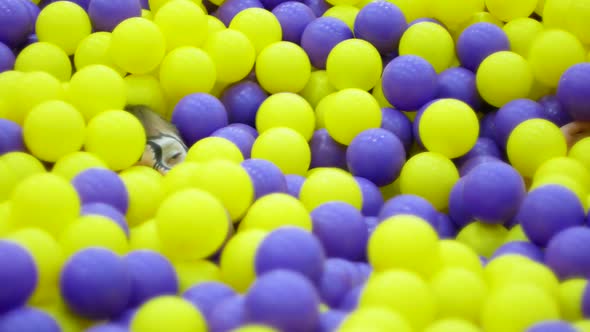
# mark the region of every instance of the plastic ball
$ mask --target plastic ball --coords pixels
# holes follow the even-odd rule
[[[170,262],[164,257],[158,253],[147,250],[132,251],[123,258],[128,267],[131,278],[131,293],[129,301],[129,306],[135,307],[154,297],[166,295],[175,295],[178,291],[178,282],[175,270]]]
[[[186,189],[175,193],[167,197],[160,206],[156,214],[156,224],[164,249],[172,256],[182,258],[190,258],[195,259],[204,258],[214,253],[222,245],[226,238],[229,230],[228,215],[221,201],[208,192],[196,189]]]
[[[104,0],[93,0],[89,2],[88,13],[92,22],[92,25],[95,31],[111,31],[119,24],[125,20],[132,17],[141,17],[141,5],[139,0],[133,0],[117,1],[116,3]]]
[[[68,180],[72,179],[81,172],[90,168],[107,168],[105,163],[93,154],[83,151],[78,151],[63,156],[55,163],[51,171],[55,174],[60,176]]]
[[[204,50],[189,46],[177,47],[165,56],[160,66],[160,80],[163,90],[168,97],[176,100],[191,94],[200,92],[207,93],[212,90],[216,80],[217,71],[214,60]]]
[[[542,32],[544,28],[542,23],[534,19],[525,17],[509,21],[503,28],[510,42],[510,47],[512,51],[524,57],[527,57],[531,46],[537,35]]]
[[[579,277],[586,278],[590,272],[590,266],[588,258],[583,253],[583,248],[587,240],[590,236],[590,231],[587,227],[577,226],[562,231],[553,237],[546,248],[546,257],[545,262],[554,272],[562,280]]]
[[[269,272],[269,273],[259,278],[253,285],[245,297],[245,308],[247,320],[253,323],[265,324],[270,326],[275,327],[287,332],[292,331],[313,329],[319,321],[319,298],[312,284],[301,275],[289,271],[281,270]]]
[[[69,257],[80,250],[92,247],[102,247],[113,251],[118,254],[123,254],[127,252],[128,248],[128,239],[123,229],[109,218],[98,215],[86,215],[79,218],[65,228],[59,237],[59,241],[62,246],[65,255]]]
[[[15,64],[16,56],[10,48],[4,44],[0,42],[0,73],[11,70],[13,69]]]
[[[144,151],[146,142],[146,135],[143,127],[138,119],[128,112],[115,110],[102,112],[90,120],[87,126],[87,135],[85,145],[85,150],[93,154],[104,161],[112,170],[121,170],[129,167],[137,162],[140,158]],[[113,126],[116,122],[117,126]]]
[[[36,32],[40,42],[48,42],[58,46],[64,50],[68,55],[72,55],[81,41],[91,33],[91,23],[88,15],[83,8],[72,2],[67,1],[65,2],[58,1],[50,4],[43,8],[36,21]]]
[[[291,226],[300,227],[311,232],[312,226],[312,221],[304,205],[295,198],[283,193],[273,193],[265,196],[259,199],[251,206],[241,222],[239,230],[244,231],[254,229],[258,229],[266,231],[272,231],[283,226]]]
[[[241,292],[246,291],[256,277],[255,266],[254,267],[255,258],[258,247],[268,233],[261,230],[255,229],[251,230],[241,231],[229,240],[222,252],[220,260],[221,276],[222,280],[237,291]]]
[[[328,75],[325,70],[317,70],[312,72],[309,80],[307,84],[303,90],[299,94],[308,101],[313,108],[316,108],[323,99],[327,96],[331,94],[337,90],[334,87],[329,81]],[[320,127],[319,123],[316,127]]]
[[[225,90],[220,98],[226,109],[227,110],[230,123],[241,123],[253,126],[255,125],[256,114],[259,107],[268,95],[264,91],[257,83],[249,81],[244,81],[231,86]]]
[[[305,52],[303,48],[294,43],[281,41],[269,45],[262,50],[258,55],[255,68],[256,76],[261,87],[270,93],[285,92],[298,92],[302,90],[308,82],[311,71],[311,67],[310,60]]]
[[[131,226],[135,226],[153,217],[164,195],[161,179],[159,174],[153,176],[143,173],[138,172],[134,173],[122,173],[120,177],[125,185],[129,198],[129,206],[126,214],[126,218]]]
[[[525,331],[529,332],[574,332],[579,330],[569,323],[565,321],[555,320],[548,320],[533,325]]]
[[[588,105],[590,105],[590,99],[587,98],[586,91],[590,91],[590,85],[584,79],[589,72],[590,74],[590,63],[580,63],[572,66],[564,72],[559,82],[557,89],[557,98],[567,112],[577,121],[586,121],[590,120],[590,114],[587,110]]]
[[[576,2],[570,3],[565,3],[558,1],[550,0],[548,1],[539,1],[539,8],[537,10],[543,18],[543,23],[550,28],[558,28],[570,31],[572,33],[585,44],[590,41],[590,37],[587,31],[588,26],[585,18],[588,13],[588,9],[581,3]]]
[[[40,330],[48,332],[58,332],[62,330],[54,318],[50,314],[38,309],[30,307],[22,307],[6,313],[0,319],[0,331],[5,332],[14,331],[29,332],[40,331]]]
[[[383,1],[375,1],[363,6],[356,17],[354,25],[354,34],[357,38],[365,40],[369,42],[382,54],[388,54],[396,49],[401,37],[407,27],[406,17],[400,8],[391,2]]]
[[[452,319],[447,319],[439,320],[428,326],[424,331],[427,332],[473,332],[480,331],[480,328],[473,323],[465,320],[450,318]]]
[[[300,195],[300,199],[307,208],[310,211],[324,203],[332,201],[339,201],[349,203],[358,209],[362,208],[362,193],[359,186],[352,175],[342,170],[333,168],[319,169],[308,176],[301,189]]]
[[[573,119],[570,114],[567,113],[555,95],[549,95],[542,98],[538,101],[543,107],[544,109],[543,111],[544,117],[558,126],[561,127],[573,121]]]
[[[270,129],[277,127],[284,127],[292,129],[296,131],[300,134],[307,140],[311,139],[315,125],[315,117],[311,105],[302,97],[293,93],[277,93],[266,99],[260,106],[256,115],[256,127],[258,132],[262,134]]]
[[[302,3],[294,1],[288,1],[280,4],[273,9],[272,13],[279,22],[281,27],[283,40],[298,44],[300,43],[303,32],[309,23],[313,21],[316,17],[316,15],[310,7]]]
[[[4,0],[2,2],[3,11],[2,9],[2,19],[0,23],[2,27],[0,35],[0,42],[10,47],[16,47],[20,45],[24,42],[29,34],[33,29],[35,23],[29,13],[27,6],[24,1]]]
[[[423,58],[415,55],[403,55],[396,58],[387,64],[384,69],[382,79],[383,93],[387,100],[396,108],[403,111],[413,111],[418,109],[436,97],[437,91],[437,76],[436,72],[431,64]]]
[[[252,147],[255,141],[254,136],[246,129],[234,126],[227,126],[214,131],[211,136],[224,138],[230,141],[236,145],[240,150],[242,154],[244,159],[250,158],[251,152]]]
[[[507,35],[502,29],[491,23],[484,22],[474,24],[466,28],[461,34],[457,42],[457,55],[463,67],[475,72],[478,68],[484,59],[495,52],[506,51],[510,50],[510,42]]]
[[[128,330],[123,326],[117,324],[109,323],[104,323],[106,324],[102,324],[96,325],[84,331],[87,332],[124,332]]]
[[[452,1],[436,0],[430,4],[430,11],[432,16],[447,26],[456,26],[468,20],[475,13],[483,11],[485,6],[484,4],[484,0],[476,0],[462,1],[454,0]]]
[[[168,52],[178,47],[188,46],[195,47],[200,47],[208,36],[207,27],[207,16],[196,2],[188,1],[169,1],[156,11],[154,18],[154,22],[163,34],[165,38],[166,49]]]
[[[491,257],[494,252],[504,243],[508,235],[508,231],[504,226],[497,224],[488,224],[481,222],[472,222],[464,227],[458,234],[456,240],[468,246],[479,255],[485,258]]]
[[[225,26],[229,26],[232,20],[237,14],[243,10],[250,8],[265,8],[261,1],[257,0],[248,0],[244,1],[238,0],[225,0],[219,7],[215,15],[218,19],[222,21]]]
[[[348,27],[352,32],[354,29],[354,24],[357,16],[359,12],[359,8],[352,5],[342,4],[338,4],[334,6],[327,9],[322,16],[325,17],[333,17],[339,19],[344,22],[345,22]]]
[[[183,293],[183,298],[192,303],[201,313],[206,320],[209,321],[211,313],[217,304],[228,298],[232,297],[236,295],[235,291],[225,284],[218,282],[202,282],[190,288]]]
[[[379,54],[376,48],[368,42],[360,39],[350,39],[338,43],[329,53],[326,63],[326,70],[329,81],[335,88],[339,90],[351,88],[355,88],[367,91],[371,89],[378,83],[382,70],[382,62]]]
[[[241,165],[248,173],[254,186],[255,198],[258,199],[266,195],[273,193],[282,193],[286,192],[286,180],[280,168],[270,161],[263,159],[249,159],[244,161]]]
[[[208,37],[203,47],[212,60],[216,67],[217,79],[222,82],[233,83],[241,80],[247,76],[251,71],[254,65],[256,54],[254,46],[245,34],[240,31],[227,29],[216,33]]]
[[[79,70],[90,65],[101,64],[109,67],[115,70],[122,76],[125,74],[122,69],[118,68],[114,63],[110,56],[109,50],[111,43],[111,34],[108,32],[96,32],[89,35],[79,43],[74,54],[74,63],[77,70]]]
[[[504,104],[496,113],[494,119],[494,130],[496,143],[504,148],[511,134],[517,126],[527,120],[537,118],[543,118],[543,107],[538,103],[529,99],[517,99]]]
[[[145,74],[153,71],[160,63],[164,57],[166,49],[164,35],[155,23],[149,20],[138,17],[133,17],[122,22],[113,30],[110,51],[111,56],[116,65],[127,72],[134,74]]]
[[[414,55],[422,57],[430,63],[438,74],[450,67],[454,56],[454,42],[450,34],[445,28],[438,24],[430,22],[421,22],[411,26],[404,32],[399,43],[399,55]]]
[[[544,254],[542,249],[534,244],[526,241],[509,241],[497,249],[494,253],[491,258],[493,260],[496,258],[507,255],[519,255],[540,263],[544,263]]]
[[[438,217],[438,213],[429,201],[419,196],[413,195],[405,195],[401,194],[387,201],[383,206],[379,212],[378,217],[381,222],[395,216],[402,215],[412,215],[420,218],[428,222],[432,227],[436,227]]]
[[[305,177],[299,175],[295,175],[291,174],[292,175],[286,175],[285,178],[287,186],[287,193],[293,197],[298,198],[301,190],[301,188],[305,180]]]
[[[324,265],[324,271],[318,287],[319,294],[322,301],[331,307],[338,307],[342,302],[347,294],[355,285],[355,281],[353,275],[355,266],[349,261],[337,258],[327,259]]]
[[[245,301],[243,296],[237,295],[231,297],[225,298],[216,305],[211,312],[210,317],[208,322],[208,326],[211,331],[227,331],[236,329],[245,323]]]
[[[457,163],[460,165],[466,165],[471,160],[476,158],[485,157],[498,158],[496,159],[501,160],[503,156],[503,153],[495,142],[495,141],[489,138],[483,137],[479,137],[473,147],[468,153],[457,159]]]
[[[132,321],[130,329],[135,332],[150,332],[161,331],[167,329],[172,329],[179,332],[187,332],[192,331],[199,332],[203,332],[207,331],[207,326],[204,318],[200,312],[188,301],[175,296],[166,295],[154,298],[147,302],[139,308]]]
[[[460,268],[446,268],[441,270],[432,277],[430,284],[437,300],[439,310],[437,316],[440,319],[458,318],[475,323],[479,321],[479,314],[487,295],[488,291],[486,284],[482,277],[475,272]]]
[[[443,99],[450,98],[457,99],[466,103],[475,110],[479,110],[481,103],[481,98],[477,90],[475,74],[467,69],[460,67],[453,67],[440,73],[438,79],[438,92],[437,99]]]
[[[499,19],[505,22],[509,22],[515,19],[529,17],[534,11],[537,5],[537,0],[530,0],[522,1],[515,3],[503,0],[485,0],[486,7],[490,13]]]
[[[2,240],[0,243],[0,251],[3,263],[12,268],[4,269],[0,274],[0,278],[5,285],[10,285],[11,287],[5,288],[0,294],[0,312],[5,312],[19,307],[25,304],[33,294],[39,282],[39,274],[37,265],[32,254],[25,247],[13,242]]]
[[[33,108],[44,102],[54,100],[61,100],[63,97],[63,90],[60,82],[49,73],[37,71],[38,72],[28,72],[23,74],[15,81],[14,92],[7,100],[7,104],[10,108],[6,110],[5,118],[16,122],[22,125],[25,119]]]
[[[341,324],[346,317],[346,313],[338,310],[331,310],[321,314],[320,319],[319,325],[321,331],[329,331],[337,329]]]
[[[563,282],[559,285],[559,299],[560,311],[563,318],[571,322],[583,319],[583,308],[586,307],[583,302],[586,296],[587,282],[585,279],[571,279]]]
[[[301,37],[301,46],[309,56],[312,65],[316,68],[321,69],[325,69],[328,56],[333,48],[342,41],[354,38],[351,29],[342,21],[333,17],[321,17],[312,21],[305,29]]]
[[[564,136],[556,125],[544,119],[532,119],[519,124],[510,135],[507,145],[507,150],[508,158],[512,164],[522,175],[531,177],[541,164],[550,159],[556,157],[565,156],[567,153],[567,147]]]
[[[481,63],[477,71],[476,80],[478,89],[483,99],[493,106],[500,107],[513,100],[528,97],[533,83],[533,73],[531,68],[527,61],[521,56],[513,52],[507,51],[501,51],[492,54],[485,58]]]
[[[267,46],[282,40],[282,29],[279,21],[270,11],[259,8],[248,8],[235,15],[229,24],[229,28],[244,33],[252,43],[257,55]]]
[[[311,153],[310,148],[305,138],[297,132],[291,129],[284,127],[276,127],[267,130],[258,137],[254,143],[251,154],[253,158],[269,160],[279,167],[284,174],[298,174],[302,175],[306,173],[309,168],[311,160]],[[287,150],[291,152],[288,154],[282,153]]]
[[[590,147],[589,142],[590,144],[590,139],[584,138],[573,145],[568,153],[568,157],[576,160],[583,164],[587,169],[590,169],[590,162],[587,152]]]
[[[199,260],[195,261],[178,261],[173,263],[179,280],[180,290],[185,291],[193,286],[204,282],[217,281],[221,279],[219,267],[215,264],[208,260]]]
[[[412,328],[407,319],[406,319],[397,312],[386,308],[376,307],[372,307],[370,308],[362,308],[355,310],[346,317],[339,326],[339,331],[350,332],[360,329],[367,331],[374,331],[387,330],[405,332],[412,331]]]
[[[188,95],[181,99],[174,109],[171,122],[175,125],[187,146],[191,146],[199,140],[210,135],[216,130],[228,125],[227,113],[222,103],[215,97],[205,93],[195,93]]]
[[[26,47],[17,55],[14,66],[15,70],[23,72],[40,71],[44,71],[54,76],[62,82],[67,81],[70,79],[72,72],[72,66],[69,58],[65,51],[53,44],[46,42],[36,42]]]
[[[81,216],[85,216],[90,215],[106,217],[113,222],[123,230],[129,239],[130,234],[129,227],[126,219],[124,214],[123,214],[113,206],[103,203],[91,203],[82,205]]]
[[[398,137],[402,143],[406,152],[409,151],[412,145],[413,141],[412,123],[404,113],[392,108],[386,107],[381,109],[382,111],[382,119],[381,128],[382,128],[392,133]]]
[[[384,203],[383,195],[377,186],[371,181],[361,177],[355,177],[355,179],[359,185],[361,189],[363,200],[363,205],[361,211],[364,216],[371,216],[376,217],[378,214]]]
[[[81,200],[82,204],[95,203],[106,203],[118,209],[121,213],[126,214],[129,206],[129,195],[124,183],[117,173],[110,170],[97,168],[95,169],[89,169],[82,172],[72,179],[72,183],[76,189]]]

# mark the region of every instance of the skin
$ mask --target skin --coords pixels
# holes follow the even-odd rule
[[[575,143],[586,137],[590,137],[590,122],[574,121],[560,128],[566,140],[568,147],[568,149],[572,147]]]

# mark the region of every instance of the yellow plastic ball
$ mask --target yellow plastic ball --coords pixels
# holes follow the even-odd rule
[[[362,4],[363,5],[367,3],[361,4],[360,2],[362,1],[358,0],[327,0],[326,2],[332,5],[355,5],[359,8],[362,8]]]
[[[355,88],[367,91],[371,90],[378,82],[383,69],[381,57],[378,51],[373,45],[366,41],[361,39],[350,39],[338,43],[329,53],[326,64],[326,70],[329,81],[336,89],[341,90],[349,88]]]
[[[478,69],[476,75],[476,81],[477,87],[483,99],[493,106],[500,107],[513,100],[527,97],[531,90],[533,82],[533,73],[530,65],[522,56],[516,53],[508,51],[501,51],[492,54],[482,61]]]
[[[198,260],[194,261],[180,261],[173,264],[178,277],[180,291],[183,292],[195,285],[205,282],[217,281],[221,281],[221,276],[220,268],[215,264],[208,260]]]
[[[99,158],[91,153],[83,151],[78,151],[62,156],[54,165],[51,172],[62,177],[67,180],[70,181],[81,172],[90,168],[107,168],[107,165]]]
[[[416,55],[421,57],[428,61],[433,67],[439,73],[449,68],[454,58],[455,51],[455,47],[453,39],[447,29],[438,24],[430,22],[421,22],[410,27],[404,32],[401,38],[399,46],[399,55]]]
[[[540,166],[536,171],[533,179],[541,179],[546,176],[557,174],[568,176],[586,188],[590,188],[590,173],[586,167],[578,160],[568,157],[556,157],[548,160],[542,164]]]
[[[203,162],[217,160],[225,160],[240,164],[244,159],[243,155],[237,146],[232,142],[227,139],[219,137],[207,137],[196,142],[189,150],[186,157],[186,161],[199,162]]]
[[[490,13],[499,19],[505,22],[511,21],[515,19],[528,17],[533,13],[536,8],[537,4],[537,0],[524,0],[513,2],[515,1],[503,0],[485,0],[486,7]]]
[[[465,320],[455,319],[447,319],[441,320],[435,322],[427,327],[423,332],[481,332],[481,329],[475,324]]]
[[[467,270],[483,277],[483,268],[479,257],[475,251],[468,246],[456,240],[443,240],[439,242],[440,264],[441,269],[452,268],[457,268]]]
[[[369,240],[367,252],[368,259],[375,271],[383,271],[391,269],[403,269],[415,272],[423,276],[430,276],[435,270],[439,261],[439,250],[438,237],[436,231],[424,220],[418,217],[409,215],[398,215],[390,218],[384,221],[377,226]]]
[[[151,10],[143,9],[142,9],[141,13],[141,17],[149,20],[153,20],[153,15]]]
[[[69,55],[73,55],[80,42],[90,34],[92,29],[90,19],[84,9],[74,2],[64,1],[58,1],[49,4],[41,10],[36,21],[35,30],[39,41],[51,43],[60,47]]]
[[[568,157],[572,158],[580,162],[590,171],[590,138],[583,138],[574,144],[571,148],[568,153]]]
[[[546,27],[552,29],[563,29],[575,34],[577,38],[585,44],[590,43],[590,34],[588,31],[589,25],[587,17],[590,13],[590,10],[585,1],[570,1],[549,0],[540,2],[544,2],[544,7],[542,10],[541,15],[543,18],[543,22]]]
[[[566,320],[571,322],[581,320],[583,319],[582,307],[583,295],[588,283],[586,279],[571,279],[562,282],[559,286],[559,304],[562,317]]]
[[[154,218],[139,225],[132,226],[130,229],[129,246],[130,251],[146,249],[151,250],[158,252],[162,252],[162,248],[160,239],[158,233],[156,224]]]
[[[459,179],[459,173],[456,167],[450,159],[438,153],[432,152],[421,152],[410,158],[402,168],[400,175],[400,189],[402,194],[412,194],[420,196],[428,200],[436,209],[443,210],[448,206],[448,202],[451,190],[454,185]]]
[[[272,128],[281,127],[291,128],[301,134],[308,142],[311,138],[315,128],[315,116],[314,111],[310,104],[302,97],[296,94],[284,92],[271,95],[260,105],[256,114],[256,127],[259,133],[263,133]]]
[[[22,75],[16,80],[13,93],[9,101],[13,103],[4,117],[22,125],[25,119],[33,108],[43,102],[51,100],[58,100],[62,99],[64,92],[60,81],[50,74],[42,71],[35,72],[27,72]]]
[[[65,228],[77,218],[80,212],[80,200],[76,191],[73,186],[66,180],[56,175],[48,173],[40,173],[31,175],[18,184],[12,193],[11,199],[12,203],[10,218],[17,224],[22,227],[36,227],[44,230],[55,236],[56,236]]]
[[[311,64],[309,58],[303,49],[296,44],[290,42],[280,41],[269,45],[259,53],[256,62],[255,72],[259,83],[263,89],[270,93],[285,92],[292,92],[296,93],[303,90],[310,77],[311,71]]]
[[[124,111],[114,110],[103,112],[94,117],[88,124],[87,129],[87,136],[85,144],[85,150],[95,155],[105,162],[111,170],[121,170],[129,167],[136,163],[140,158],[144,151],[146,143],[146,136],[145,131],[140,121],[130,113]]]
[[[508,37],[512,51],[524,57],[528,57],[529,50],[534,40],[544,29],[543,24],[536,20],[528,17],[526,18],[518,18],[507,23],[503,28],[504,31]]]
[[[479,320],[479,314],[487,295],[487,286],[481,275],[465,269],[457,268],[446,268],[434,275],[430,281],[430,285],[436,297],[438,306],[438,312],[437,316],[439,319],[452,318],[460,318],[476,324]]]
[[[385,107],[389,107],[389,108],[393,107],[385,97],[383,91],[382,84],[382,80],[380,79],[373,89],[372,92],[373,97],[376,99],[380,107],[384,108]]]
[[[242,220],[239,229],[240,232],[254,229],[259,229],[267,231],[272,231],[280,227],[287,226],[299,227],[308,231],[312,231],[312,221],[308,211],[303,204],[297,199],[289,195],[282,193],[274,193],[260,198],[254,202]]]
[[[308,176],[301,188],[300,195],[300,200],[306,207],[310,211],[314,209],[321,204],[332,201],[339,201],[351,204],[359,210],[362,206],[362,194],[359,185],[351,174],[340,169],[334,168],[319,169]]]
[[[115,64],[127,72],[134,74],[145,74],[150,72],[158,66],[164,57],[166,50],[166,43],[164,35],[155,23],[149,20],[138,17],[133,17],[122,22],[113,30],[110,51],[111,56]]]
[[[49,234],[42,230],[34,228],[26,228],[7,235],[6,239],[19,243],[33,256],[38,272],[38,282],[35,291],[29,301],[29,303],[38,304],[45,303],[54,299],[58,296],[59,280],[61,269],[65,259],[63,252],[58,242]]]
[[[284,127],[276,127],[267,130],[258,136],[252,147],[251,156],[252,158],[268,160],[272,162],[285,174],[294,174],[305,175],[311,163],[311,152],[310,147],[306,139],[299,133],[292,129]],[[290,153],[285,153],[287,151]]]
[[[529,50],[528,59],[537,80],[546,85],[552,87],[557,87],[562,74],[570,67],[575,64],[586,61],[586,50],[580,41],[572,34],[566,31],[560,30],[547,30],[542,32],[533,40]],[[559,48],[554,46],[559,44]]]
[[[161,178],[154,177],[138,172],[127,173],[119,175],[127,190],[129,198],[129,206],[126,215],[127,221],[131,227],[138,225],[154,217],[157,209],[163,199],[164,195],[162,187]]]
[[[278,330],[271,327],[265,325],[251,324],[247,324],[231,331],[234,332],[279,332]]]
[[[45,42],[36,42],[26,47],[17,55],[15,63],[15,70],[22,72],[39,71],[44,71],[54,76],[62,82],[69,80],[72,74],[72,66],[69,58],[65,51],[53,44]]]
[[[248,8],[241,11],[230,21],[229,29],[237,30],[245,34],[252,43],[257,55],[267,46],[282,40],[282,31],[281,26],[277,18],[268,10],[261,8]]]
[[[315,108],[316,129],[326,128],[325,121],[325,115],[328,109],[332,107],[331,104],[337,94],[336,92],[332,92],[321,99],[319,101]]]
[[[508,231],[504,226],[495,224],[493,225],[480,222],[473,222],[462,229],[457,236],[457,240],[473,249],[478,254],[487,258],[488,258],[503,244],[508,233]]]
[[[15,228],[12,224],[12,220],[10,218],[11,201],[4,201],[0,203],[0,236],[4,236],[9,233]]]
[[[164,197],[166,197],[173,193],[183,189],[193,188],[197,180],[198,173],[202,165],[196,162],[185,161],[173,167],[168,173],[166,173],[162,180],[162,185],[164,193]]]
[[[135,314],[131,322],[130,330],[134,332],[158,332],[166,330],[172,330],[176,332],[207,332],[207,325],[205,320],[201,313],[188,301],[179,297],[166,295],[153,298],[142,305]]]
[[[429,16],[430,12],[430,4],[429,0],[387,0],[390,2],[398,6],[403,12],[407,22],[410,22],[416,19],[425,17]]]
[[[208,15],[207,16],[207,20],[208,36],[212,36],[213,34],[226,29],[226,27],[223,22],[214,16]]]
[[[68,99],[82,114],[87,121],[104,111],[111,110],[124,109],[126,102],[126,87],[123,78],[112,68],[102,65],[90,65],[80,70],[73,75],[69,86],[68,95]]]
[[[519,171],[524,176],[529,177],[533,176],[536,170],[546,161],[556,157],[561,157],[567,155],[567,145],[564,136],[558,127],[550,121],[543,119],[531,119],[520,124],[513,130],[508,139],[507,148],[508,159],[515,169]]]
[[[0,118],[10,119],[9,114],[14,113],[13,108],[18,106],[15,100],[14,96],[17,90],[16,86],[16,82],[25,74],[19,71],[13,70],[8,70],[0,73]]]
[[[373,307],[369,308],[361,308],[355,310],[345,317],[338,328],[338,331],[343,332],[365,331],[366,332],[389,331],[409,332],[413,330],[407,319],[406,319],[396,311],[380,307]]]
[[[166,43],[166,48],[168,52],[178,47],[187,46],[200,47],[207,37],[207,16],[203,10],[195,3],[190,1],[176,1],[170,1],[163,5],[156,13],[154,17],[154,22],[164,35]]]
[[[94,247],[101,247],[109,249],[120,255],[127,253],[129,249],[129,245],[127,237],[122,228],[114,222],[106,217],[95,215],[88,215],[80,217],[66,228],[59,237],[59,242],[63,249],[66,256],[68,257],[83,249]]]
[[[521,226],[522,225],[516,225],[510,229],[504,243],[507,243],[515,241],[520,241],[529,242],[529,240],[523,230]]]
[[[236,30],[226,29],[209,35],[203,47],[203,48],[209,55],[215,64],[217,71],[217,79],[222,82],[233,83],[241,80],[247,76],[251,71],[254,65],[256,58],[256,54],[254,46],[245,34]]]
[[[158,79],[151,75],[129,75],[124,78],[127,89],[127,105],[144,105],[155,111],[163,116],[166,114],[166,102],[163,90]]]
[[[87,66],[95,64],[99,64],[107,66],[115,70],[123,77],[127,72],[116,66],[109,52],[110,46],[111,46],[112,36],[110,32],[96,32],[89,35],[79,43],[74,55],[74,60],[75,68],[79,70]]]
[[[353,32],[355,20],[360,10],[356,7],[352,5],[339,4],[334,6],[325,11],[323,15],[325,17],[332,17],[337,18],[341,20],[348,25],[348,26]]]
[[[517,284],[504,287],[491,293],[483,307],[481,315],[481,321],[482,327],[486,331],[521,332],[536,323],[543,321],[557,319],[559,318],[559,311],[555,300],[543,290],[535,286],[522,284]]]
[[[237,291],[242,292],[246,291],[250,286],[256,277],[255,268],[255,259],[257,248],[268,233],[259,229],[251,229],[246,231],[240,232],[230,239],[222,251],[220,261],[221,277],[224,283],[228,284]]]
[[[433,103],[425,110],[420,119],[419,124],[419,132],[421,140],[428,151],[440,153],[448,158],[456,158],[464,155],[472,149],[476,142],[479,135],[479,121],[475,112],[469,105],[462,101],[455,99],[441,99]]]
[[[33,155],[42,160],[50,162],[55,162],[65,155],[78,151],[82,146],[84,142],[86,133],[86,127],[84,119],[78,110],[71,105],[61,101],[48,101],[40,104],[31,110],[25,121],[23,128],[23,135],[26,146]]]
[[[45,166],[36,158],[28,153],[20,152],[10,152],[0,156],[0,202],[9,199],[14,188],[22,181],[32,175],[41,173],[45,173]]]
[[[226,239],[229,229],[229,219],[223,204],[211,194],[202,190],[194,189],[186,189],[175,193],[167,197],[158,208],[155,218],[159,236],[164,250],[171,256],[184,260],[205,258],[217,251]]]
[[[573,192],[579,199],[585,210],[589,207],[587,199],[588,193],[588,188],[583,187],[580,183],[568,176],[560,174],[552,174],[539,179],[535,179],[529,189],[531,191],[535,189],[544,185],[553,184],[560,185],[565,187]]]
[[[393,270],[379,273],[373,276],[366,284],[362,291],[359,301],[359,308],[367,308],[376,307],[388,309],[398,313],[411,325],[412,329],[417,331],[421,330],[428,325],[434,320],[436,313],[436,298],[434,293],[426,282],[420,277],[413,273],[401,270]]]
[[[311,73],[309,80],[303,90],[299,93],[314,109],[324,97],[336,91],[329,81],[327,72],[324,70],[316,70]]]
[[[578,329],[581,332],[586,332],[590,331],[590,320],[580,320],[573,323],[574,328]]]
[[[475,13],[484,11],[485,5],[483,0],[431,0],[428,9],[433,17],[447,26],[456,26],[468,20]]]
[[[216,76],[216,68],[214,63],[210,56],[203,50],[193,47],[186,46],[177,48],[166,55],[160,67],[160,79],[161,85],[167,97],[174,99],[179,99],[192,93],[203,92],[210,92],[215,84]]]
[[[382,115],[381,108],[373,96],[368,92],[358,89],[345,89],[336,93],[326,106],[324,117],[325,125],[328,132],[333,139],[339,143],[347,145],[360,133],[368,129],[381,127]]]

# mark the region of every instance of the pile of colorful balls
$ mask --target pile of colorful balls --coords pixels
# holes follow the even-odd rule
[[[590,332],[590,230],[588,223],[590,187],[590,2],[583,0],[0,0],[0,332],[228,332],[382,332]],[[140,107],[144,118],[129,110]]]

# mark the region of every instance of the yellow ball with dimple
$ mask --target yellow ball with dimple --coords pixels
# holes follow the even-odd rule
[[[178,47],[187,46],[200,47],[208,36],[206,13],[196,3],[189,1],[182,1],[174,0],[166,3],[155,13],[154,18],[155,23],[163,34],[166,41],[166,48],[168,52]]]
[[[217,160],[225,160],[237,163],[241,162],[244,160],[241,152],[237,146],[232,142],[224,138],[218,137],[207,137],[198,141],[190,148],[186,157],[186,161],[199,162],[203,162]]]
[[[308,171],[311,161],[311,152],[310,147],[306,139],[298,132],[292,129],[284,127],[276,127],[267,130],[257,138],[252,147],[251,158],[264,159],[272,162],[285,174],[296,174],[303,175]]]
[[[252,43],[257,55],[267,46],[271,44],[282,40],[282,31],[281,26],[277,18],[268,10],[261,8],[248,8],[241,11],[230,21],[229,29],[240,31],[246,35]]]
[[[73,55],[81,41],[91,34],[91,24],[89,16],[84,9],[74,2],[64,1],[57,1],[50,4],[43,8],[37,17],[35,29],[39,41],[51,43],[60,47],[69,55]]]
[[[129,245],[127,237],[122,228],[113,221],[105,217],[96,215],[89,215],[80,217],[65,229],[58,239],[60,244],[64,250],[64,254],[68,257],[83,249],[91,247],[103,247],[111,250],[120,255],[127,253],[129,249]]]
[[[352,31],[354,30],[354,24],[357,16],[360,10],[356,7],[352,5],[344,4],[340,4],[332,7],[327,10],[323,15],[325,17],[332,17],[337,18],[345,22]]]
[[[54,165],[51,171],[53,173],[60,176],[69,181],[81,172],[90,168],[107,168],[107,165],[98,157],[91,153],[83,151],[78,151],[62,156]]]
[[[47,42],[37,42],[25,47],[18,55],[15,62],[15,70],[23,72],[36,71],[44,71],[54,76],[62,82],[67,81],[70,79],[72,72],[72,66],[69,58],[65,51],[64,51],[57,46]]]
[[[275,193],[260,198],[252,205],[242,220],[239,229],[240,232],[253,229],[259,229],[267,231],[272,231],[280,227],[287,226],[299,227],[309,231],[312,231],[312,221],[310,216],[304,205],[297,199],[289,195],[281,193]]]
[[[336,91],[329,81],[327,73],[325,70],[316,70],[311,73],[309,80],[303,90],[299,93],[314,109],[324,97]]]
[[[296,94],[287,92],[274,94],[265,99],[259,107],[256,116],[256,127],[259,133],[261,134],[272,128],[279,127],[284,127],[292,129],[301,134],[305,139],[309,141],[313,134],[315,127],[315,117],[314,112],[310,104],[302,97]]]
[[[207,325],[205,320],[201,313],[188,301],[182,298],[168,295],[156,297],[141,305],[131,321],[130,329],[134,332],[158,332],[168,330],[178,332],[207,332]]]
[[[508,230],[504,226],[495,224],[496,225],[481,223],[483,222],[473,222],[462,229],[457,236],[457,240],[473,249],[478,254],[487,258],[489,258],[504,242],[508,234]]]
[[[83,39],[79,44],[74,55],[74,63],[77,70],[79,70],[87,66],[95,64],[101,64],[109,67],[115,70],[122,76],[123,76],[127,73],[117,66],[115,64],[109,53],[109,49],[111,45],[112,35],[108,32],[95,32]]]
[[[221,270],[221,279],[237,291],[242,292],[246,291],[256,278],[255,267],[255,259],[257,248],[266,236],[268,232],[258,229],[251,229],[239,233],[230,239],[222,251],[219,265]]]
[[[161,64],[160,69],[160,82],[166,96],[173,100],[177,100],[192,93],[203,92],[209,92],[213,89],[217,75],[215,64],[211,57],[204,50],[190,46],[184,46],[175,49],[166,55]]]
[[[510,42],[511,50],[516,53],[524,57],[527,57],[530,48],[537,35],[542,32],[544,28],[542,23],[532,18],[520,18],[508,22],[503,28]]]

